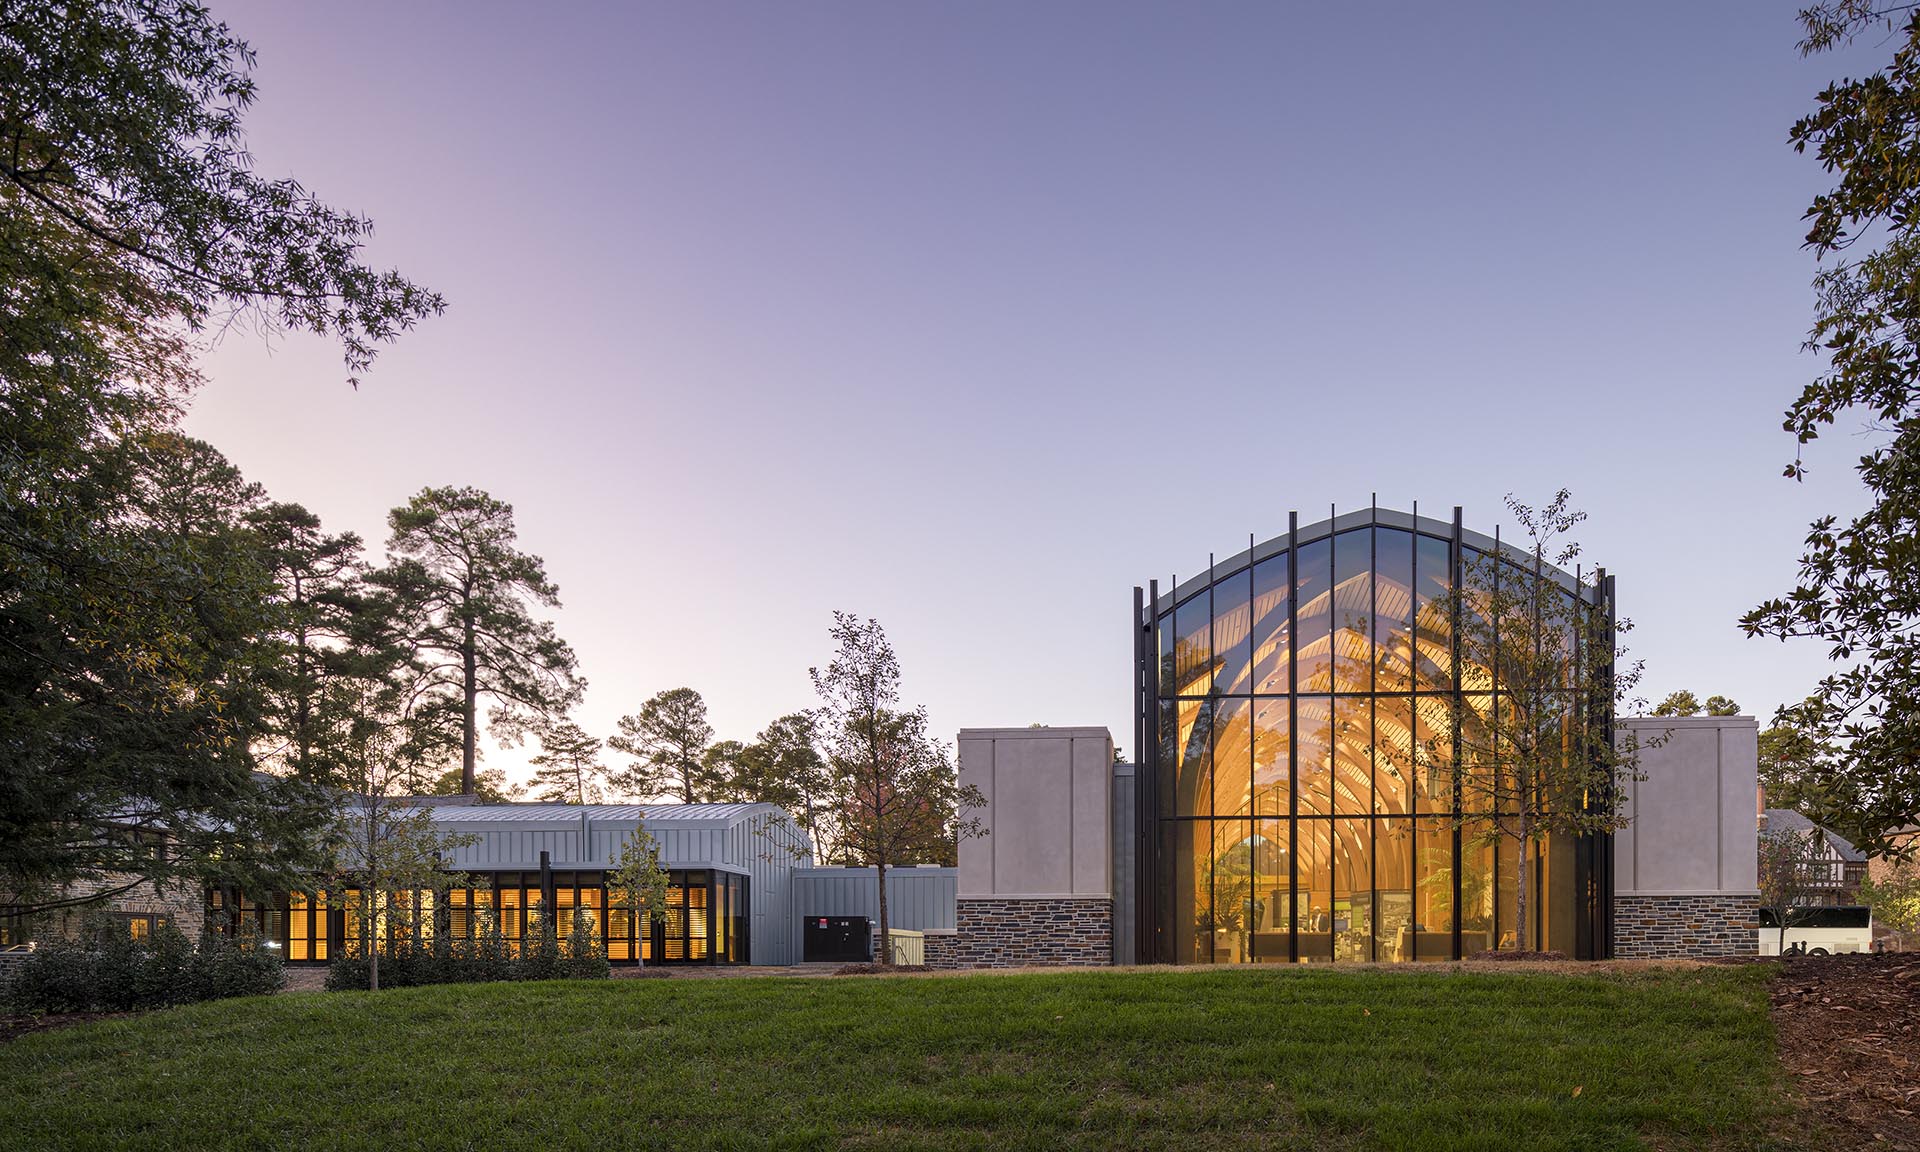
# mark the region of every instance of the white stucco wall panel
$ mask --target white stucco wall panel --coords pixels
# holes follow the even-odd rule
[[[971,738],[963,731],[958,741],[959,783],[977,788],[987,800],[985,808],[975,813],[987,827],[992,828],[996,799],[993,775],[993,741],[989,738]],[[993,851],[975,838],[961,843],[958,854],[959,892],[989,892],[993,885]]]
[[[1063,893],[1071,891],[1071,836],[1062,833],[1071,828],[1071,741],[1051,739],[1004,739],[993,742],[993,768],[997,795],[994,832],[988,838],[994,859],[995,892],[1006,891],[1010,884],[1027,893]]]
[[[959,741],[961,779],[978,787],[989,802],[978,813],[990,834],[960,842],[959,896],[1110,896],[1111,737],[1106,728],[963,729]]]
[[[1626,782],[1628,826],[1615,840],[1615,892],[1621,895],[1749,893],[1756,891],[1756,849],[1757,723],[1751,716],[1630,718],[1616,723],[1621,736],[1638,735],[1640,780]]]
[[[1072,739],[1072,790],[1071,891],[1080,894],[1107,894],[1111,886],[1111,786],[1113,747],[1103,731],[1100,737]]]

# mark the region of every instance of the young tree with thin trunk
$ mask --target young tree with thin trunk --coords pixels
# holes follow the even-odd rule
[[[405,655],[414,673],[406,713],[412,717],[437,717],[434,733],[457,732],[463,793],[473,794],[478,756],[479,706],[483,698],[491,704],[487,725],[495,738],[517,743],[538,724],[564,716],[585,691],[574,654],[549,621],[535,619],[535,609],[559,607],[558,593],[539,558],[518,549],[512,507],[474,488],[428,488],[390,514],[389,564],[368,579],[381,593],[391,621],[390,640]]]
[[[396,901],[403,899],[410,914],[416,912],[419,892],[442,893],[467,881],[448,869],[453,850],[476,841],[472,835],[439,833],[428,810],[410,798],[409,773],[399,754],[402,741],[393,713],[399,693],[394,685],[373,677],[356,677],[331,685],[331,713],[341,728],[339,746],[342,780],[348,789],[340,809],[338,872],[358,887],[358,905],[349,912],[358,917],[360,942],[369,963],[369,990],[379,991],[379,961]]]
[[[706,703],[697,691],[684,687],[663,691],[646,701],[638,713],[619,718],[619,733],[608,740],[609,746],[633,758],[627,767],[615,774],[614,781],[622,791],[645,800],[669,795],[689,804],[713,801],[719,792],[725,775],[723,766],[708,756],[715,732],[708,721]]]
[[[1829,874],[1832,868],[1823,859],[1826,843],[1824,834],[1817,828],[1803,832],[1769,829],[1760,835],[1758,847],[1758,879],[1761,907],[1773,915],[1778,933],[1777,953],[1785,954],[1785,936],[1790,927],[1797,926],[1818,895],[1830,887]]]
[[[635,955],[636,963],[644,967],[644,951],[653,925],[667,920],[670,874],[661,861],[657,842],[642,822],[622,843],[614,868],[607,875],[608,900],[622,903],[633,917],[636,930]],[[609,915],[610,929],[613,917]]]
[[[537,734],[542,752],[529,760],[535,769],[532,783],[536,798],[543,801],[583,805],[600,802],[604,795],[603,785],[608,771],[600,762],[602,743],[569,721],[543,726]]]
[[[1594,585],[1583,580],[1577,592],[1564,586],[1548,566],[1565,569],[1580,553],[1566,535],[1586,514],[1570,509],[1570,495],[1564,488],[1543,508],[1536,510],[1508,496],[1506,503],[1528,536],[1526,549],[1464,557],[1459,585],[1443,598],[1442,608],[1453,623],[1457,669],[1462,682],[1452,738],[1458,740],[1459,758],[1438,747],[1427,749],[1434,767],[1453,763],[1452,781],[1459,798],[1458,825],[1487,843],[1510,842],[1517,863],[1515,947],[1526,951],[1531,935],[1531,853],[1550,837],[1605,834],[1626,826],[1619,782],[1637,773],[1639,737],[1629,732],[1614,740],[1610,718],[1641,678],[1641,666],[1616,667],[1617,634],[1630,628],[1594,603]]]
[[[809,669],[821,703],[821,730],[840,808],[836,816],[852,861],[876,868],[882,963],[892,963],[886,876],[888,868],[933,840],[959,840],[988,833],[979,818],[958,816],[961,809],[984,809],[986,800],[976,787],[960,784],[946,745],[930,735],[925,709],[902,710],[899,698],[900,669],[897,658],[878,621],[836,611],[830,634],[836,645],[835,657],[826,668]]]

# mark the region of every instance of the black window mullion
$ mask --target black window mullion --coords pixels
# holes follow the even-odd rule
[[[1377,624],[1378,604],[1378,507],[1376,498],[1373,506],[1369,536],[1369,614],[1367,624],[1369,644],[1368,680],[1369,694],[1369,822],[1367,826],[1369,905],[1367,954],[1370,960],[1377,960],[1378,897],[1376,876],[1378,840],[1375,819],[1379,811],[1379,798],[1377,792],[1378,759],[1378,686],[1379,637]]]
[[[1299,963],[1298,921],[1299,867],[1298,804],[1299,750],[1297,701],[1299,692],[1298,671],[1298,513],[1290,511],[1288,559],[1289,677],[1288,713],[1289,803],[1287,834],[1289,848],[1288,963]]]
[[[1501,769],[1501,747],[1498,726],[1501,715],[1500,667],[1502,619],[1496,615],[1489,620],[1492,639],[1491,678],[1491,705],[1489,735],[1491,786],[1489,822],[1495,855],[1490,886],[1492,905],[1489,949],[1499,949],[1502,927],[1502,901],[1500,860],[1502,832],[1500,827],[1499,776]],[[1494,603],[1497,607],[1504,564],[1500,527],[1496,523],[1494,538],[1495,543],[1492,567]]]
[[[1462,955],[1462,889],[1463,841],[1461,819],[1462,796],[1464,699],[1462,671],[1460,665],[1461,646],[1460,631],[1463,619],[1463,597],[1461,593],[1461,573],[1464,560],[1462,508],[1454,506],[1449,560],[1450,570],[1450,645],[1451,685],[1450,732],[1452,755],[1450,777],[1452,808],[1452,929],[1451,958],[1458,961]]]
[[[1207,726],[1204,751],[1207,782],[1207,817],[1217,817],[1217,767],[1214,756],[1218,738],[1220,698],[1216,678],[1218,666],[1216,641],[1214,592],[1215,570],[1214,555],[1209,553],[1208,585],[1204,595],[1209,645],[1206,668],[1207,690],[1204,704]],[[1207,851],[1208,855],[1207,902],[1210,931],[1207,943],[1207,963],[1215,963],[1214,944],[1219,932],[1219,911],[1216,906],[1217,888],[1214,825],[1210,820],[1207,826]]]

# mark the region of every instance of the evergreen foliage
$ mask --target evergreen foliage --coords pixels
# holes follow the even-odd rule
[[[385,642],[407,675],[406,696],[413,760],[430,761],[436,754],[458,748],[462,793],[475,792],[480,701],[489,701],[488,727],[495,737],[516,743],[541,725],[559,721],[585,691],[574,654],[549,621],[535,618],[535,609],[559,607],[558,588],[547,578],[542,560],[519,549],[512,507],[472,487],[427,488],[390,513],[389,564],[369,576],[386,617]]]
[[[572,722],[564,722],[542,725],[538,733],[541,751],[529,760],[534,769],[532,785],[535,798],[542,801],[584,805],[603,801],[607,771],[598,758],[602,744]]]
[[[236,940],[213,934],[203,936],[197,949],[172,925],[159,926],[148,939],[134,940],[122,924],[110,922],[91,926],[80,939],[51,941],[22,961],[4,989],[9,1006],[20,1012],[130,1011],[278,991],[285,984],[282,960],[249,936]]]
[[[1894,849],[1900,829],[1920,823],[1920,290],[1920,8],[1870,0],[1825,0],[1801,12],[1806,55],[1831,50],[1867,32],[1895,46],[1879,71],[1830,84],[1789,134],[1795,151],[1812,153],[1836,182],[1805,210],[1805,245],[1816,257],[1814,322],[1805,346],[1823,357],[1824,371],[1794,400],[1783,421],[1801,449],[1784,473],[1797,481],[1809,475],[1803,449],[1830,430],[1869,435],[1872,445],[1853,465],[1867,496],[1867,509],[1850,517],[1823,516],[1807,529],[1796,587],[1748,612],[1740,622],[1748,635],[1811,639],[1823,645],[1836,666],[1807,701],[1780,709],[1776,723],[1805,733],[1810,757],[1797,767],[1798,803],[1815,821],[1838,830],[1869,853]]]
[[[697,690],[683,687],[660,692],[645,702],[639,712],[619,718],[619,733],[608,740],[609,746],[628,755],[632,761],[613,777],[621,791],[644,800],[671,797],[690,804],[716,800],[726,777],[726,767],[708,754],[715,735],[707,716],[707,706]]]
[[[259,176],[242,141],[243,114],[255,97],[251,50],[198,4],[176,0],[96,0],[80,4],[0,4],[0,360],[0,732],[0,901],[24,912],[104,899],[146,880],[195,888],[215,882],[284,890],[320,860],[324,796],[308,773],[257,774],[256,739],[282,737],[286,679],[277,658],[291,621],[254,521],[263,498],[213,449],[178,432],[184,401],[198,382],[196,333],[237,321],[322,334],[341,343],[350,377],[367,370],[380,344],[442,308],[440,297],[359,257],[371,223],[327,205],[295,181]],[[84,897],[67,898],[67,885],[95,880]]]

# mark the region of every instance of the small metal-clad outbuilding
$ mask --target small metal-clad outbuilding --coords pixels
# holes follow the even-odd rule
[[[947,931],[955,930],[958,869],[949,867],[897,867],[887,870],[889,928],[898,930]],[[877,875],[872,867],[813,867],[797,869],[793,874],[795,911],[800,920],[812,917],[866,917],[877,926],[879,916]]]

